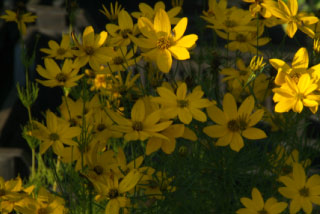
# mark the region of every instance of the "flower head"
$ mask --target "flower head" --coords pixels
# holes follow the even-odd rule
[[[17,23],[18,27],[19,30],[22,35],[25,35],[26,33],[26,23],[31,23],[36,21],[37,16],[33,15],[30,14],[32,13],[23,13],[20,11],[15,12],[10,10],[5,10],[6,14],[1,16],[0,17],[1,18],[8,22],[12,22],[13,21]]]
[[[106,5],[102,5],[103,9],[103,10],[100,9],[99,11],[103,14],[111,21],[116,21],[118,19],[118,15],[122,9],[120,8],[122,7],[119,3],[118,5],[118,1],[116,1],[114,7],[113,6],[112,1],[110,4],[110,11],[104,6]]]
[[[45,52],[43,53],[50,54],[46,57],[54,58],[60,60],[62,60],[66,58],[72,58],[73,56],[73,54],[71,50],[70,41],[70,37],[68,34],[64,34],[62,37],[62,39],[60,45],[56,42],[52,40],[49,41],[48,46],[49,44],[49,49],[45,48],[41,48],[40,51]]]

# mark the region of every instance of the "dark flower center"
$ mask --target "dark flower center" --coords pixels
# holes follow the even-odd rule
[[[128,34],[132,34],[132,31],[129,29],[125,29],[121,31],[121,34],[122,38],[127,39],[128,38]]]
[[[113,57],[113,62],[114,64],[119,65],[123,64],[124,62],[123,58],[119,56],[118,56],[114,58]]]
[[[170,41],[166,38],[162,37],[158,39],[157,42],[157,48],[161,49],[162,50],[168,49],[171,45]]]
[[[46,208],[40,208],[37,212],[37,214],[47,214],[48,213]]]
[[[0,189],[0,197],[5,195],[6,193],[4,189]]]
[[[86,47],[85,50],[86,54],[89,55],[93,55],[94,53],[94,48],[89,46],[90,47]]]
[[[134,121],[136,122],[133,122],[132,128],[134,129],[132,130],[138,131],[142,131],[143,130],[143,126],[142,122],[138,121]]]
[[[236,39],[236,41],[241,42],[246,42],[247,39],[246,36],[245,36],[242,34],[237,34]]]
[[[228,20],[225,20],[224,24],[227,28],[231,28],[236,26],[237,25],[236,22],[232,21],[234,20],[226,19]]]
[[[303,188],[299,190],[300,195],[304,197],[308,197],[309,195],[309,188],[303,187]]]
[[[57,54],[60,55],[64,55],[66,52],[66,50],[62,48],[60,48],[57,50]]]
[[[67,76],[63,73],[61,72],[56,75],[56,80],[59,82],[64,82],[62,83],[66,82],[67,78]]]
[[[56,133],[51,133],[49,137],[50,140],[55,141],[59,140],[59,135]]]
[[[110,199],[113,199],[118,197],[119,195],[118,190],[116,189],[110,189],[108,195]]]
[[[179,108],[183,108],[188,106],[189,103],[188,100],[177,100],[177,104]]]
[[[258,214],[267,214],[269,213],[265,210],[263,209],[259,211],[258,210]]]
[[[98,124],[97,126],[97,130],[100,132],[104,130],[105,128],[106,130],[106,126],[103,124]]]
[[[228,129],[233,132],[236,132],[240,130],[240,128],[238,122],[235,120],[230,120],[227,125]]]
[[[104,168],[99,165],[98,165],[93,168],[95,169],[93,169],[96,174],[101,175],[102,174],[104,170],[102,169]]]

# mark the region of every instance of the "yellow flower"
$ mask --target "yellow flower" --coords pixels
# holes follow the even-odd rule
[[[8,22],[12,22],[13,21],[17,23],[18,27],[19,30],[22,35],[25,35],[26,33],[26,24],[24,23],[31,23],[36,21],[34,20],[38,17],[34,15],[31,15],[31,13],[21,13],[21,11],[14,12],[14,11],[9,10],[5,10],[6,14],[1,16],[0,17],[1,18]]]
[[[22,182],[21,178],[19,177],[6,181],[0,176],[0,212],[3,213],[11,213],[13,210],[16,203],[17,202],[27,196],[23,191]]]
[[[105,198],[109,200],[107,205],[105,209],[105,213],[112,214],[118,214],[120,209],[125,207],[129,201],[130,200],[126,197],[126,193],[135,187],[142,175],[136,170],[132,170],[122,179],[120,183],[118,177],[114,175],[105,176],[103,182],[91,179],[90,179],[94,186],[98,194],[96,198],[100,199],[104,199]]]
[[[159,123],[160,119],[160,111],[156,111],[148,115],[146,115],[144,102],[140,98],[134,105],[131,111],[131,120],[124,118],[120,115],[110,110],[108,111],[108,115],[119,125],[115,125],[113,129],[117,131],[123,132],[125,133],[124,138],[127,141],[132,141],[139,140],[143,141],[153,136],[156,136],[161,138],[168,139],[164,135],[157,133],[165,129],[171,125],[172,121],[165,121]]]
[[[44,154],[51,145],[53,150],[58,156],[64,147],[63,143],[64,144],[71,145],[78,145],[72,138],[80,135],[81,131],[80,127],[69,127],[69,123],[58,117],[53,113],[48,110],[46,113],[46,117],[47,127],[37,121],[33,121],[37,128],[36,130],[32,131],[32,135],[42,141],[40,145],[40,154]]]
[[[297,163],[294,163],[293,168],[293,177],[285,176],[280,176],[279,181],[283,183],[287,187],[281,187],[277,189],[285,198],[291,199],[290,206],[290,213],[296,213],[302,208],[305,213],[311,214],[312,210],[312,203],[320,205],[320,175],[314,175],[307,179],[305,172],[301,164]]]
[[[153,22],[156,14],[160,9],[165,10],[165,6],[164,2],[160,1],[159,1],[154,5],[154,9],[147,4],[145,3],[140,3],[139,6],[140,12],[132,12],[131,14],[134,18],[138,19],[141,17],[145,17],[151,21],[152,22]],[[180,12],[181,11],[181,7],[175,7],[167,11],[167,13],[171,24],[176,24],[179,22],[180,18],[176,17]]]
[[[264,18],[271,18],[272,15],[270,11],[269,10],[269,6],[267,5],[274,5],[276,8],[276,2],[273,0],[243,0],[243,2],[251,3],[250,8],[249,6],[249,10],[251,13],[253,17],[254,15],[255,17],[256,13],[260,13]]]
[[[297,84],[293,79],[292,80],[289,76],[285,76],[286,83],[282,84],[280,88],[274,88],[272,91],[275,93],[273,99],[275,103],[276,101],[275,111],[280,113],[287,112],[291,109],[295,112],[301,113],[303,106],[309,107],[313,114],[317,112],[320,99],[320,95],[313,94],[318,87],[318,85],[314,83],[311,79],[309,74],[303,74],[299,79]]]
[[[246,32],[235,32],[225,33],[218,30],[216,30],[217,35],[224,39],[228,40],[229,44],[225,45],[225,47],[232,51],[234,51],[238,50],[243,53],[249,52],[253,54],[257,54],[257,45],[260,46],[266,45],[270,40],[270,38],[266,37],[259,38],[263,33],[263,27],[261,24],[259,28],[258,41],[257,40],[257,35],[256,31]],[[258,54],[262,56],[262,52],[258,51]]]
[[[315,34],[314,33],[307,25],[310,25],[315,23],[318,22],[318,18],[314,16],[309,16],[304,13],[298,13],[298,4],[297,0],[288,0],[288,1],[287,5],[283,0],[278,0],[278,7],[268,3],[270,2],[261,3],[267,8],[268,8],[272,15],[279,18],[287,24],[286,27],[286,32],[289,37],[292,38],[295,34],[298,28],[303,32],[307,34],[309,37],[313,38]]]
[[[127,11],[123,10],[122,9],[118,16],[118,23],[119,25],[112,24],[108,24],[107,23],[106,28],[108,32],[111,37],[108,42],[111,46],[117,46],[115,47],[124,46],[128,46],[131,42],[129,35],[134,36],[138,34],[139,32],[137,25],[134,25],[131,17]]]
[[[132,41],[140,47],[144,49],[145,53],[141,55],[148,57],[154,61],[155,61],[160,71],[167,73],[170,71],[172,64],[172,56],[178,60],[185,60],[191,58],[188,49],[194,46],[198,38],[198,36],[194,34],[183,36],[187,26],[188,19],[185,17],[180,20],[173,30],[171,30],[171,26],[168,14],[162,9],[159,9],[155,16],[153,25],[150,20],[144,17],[139,18],[138,23],[139,28],[141,32],[146,38],[139,38],[131,37]]]
[[[207,11],[203,11],[204,16],[202,16],[200,17],[208,21],[208,18],[214,16],[215,16],[220,13],[219,12],[227,9],[227,0],[220,0],[217,4],[216,0],[209,0],[208,3],[208,9]],[[217,10],[221,10],[217,12],[216,12]]]
[[[122,9],[120,8],[122,7],[119,3],[118,5],[118,1],[116,1],[114,7],[113,6],[112,1],[110,4],[110,13],[109,10],[105,7],[106,6],[102,4],[103,10],[100,9],[99,11],[103,14],[111,21],[116,21],[118,19],[118,15]]]
[[[40,51],[45,52],[43,53],[50,54],[46,57],[54,58],[60,60],[62,60],[66,58],[72,58],[73,56],[71,49],[70,42],[70,37],[68,34],[64,34],[62,37],[61,43],[60,45],[56,42],[52,40],[48,41],[49,49],[45,48],[41,48]]]
[[[199,110],[209,106],[213,104],[207,99],[202,98],[204,92],[198,87],[194,89],[191,93],[187,94],[187,87],[186,83],[182,83],[177,89],[176,94],[172,91],[165,87],[157,87],[157,91],[160,97],[156,97],[151,100],[162,105],[161,111],[165,118],[174,118],[178,115],[179,120],[185,124],[189,124],[193,118],[204,123],[207,119],[206,114]]]
[[[234,98],[231,94],[227,93],[224,97],[223,102],[223,111],[214,105],[207,108],[208,115],[217,125],[206,126],[203,130],[204,133],[213,138],[219,138],[215,145],[220,146],[225,146],[230,145],[231,149],[238,152],[244,145],[242,136],[248,139],[252,139],[253,140],[265,138],[267,137],[264,131],[260,129],[251,127],[258,123],[261,119],[263,115],[264,111],[260,109],[255,112],[251,114],[254,108],[254,98],[250,96],[246,98],[238,109]]]
[[[47,79],[48,80],[42,80],[36,79],[36,81],[47,87],[53,87],[60,86],[70,88],[77,85],[76,81],[82,78],[83,74],[79,75],[77,75],[79,71],[79,69],[78,68],[74,68],[74,64],[71,59],[66,59],[63,64],[62,69],[60,68],[54,60],[49,58],[44,58],[45,69],[40,65],[38,65],[36,69],[39,74],[43,77]]]
[[[93,79],[93,85],[90,89],[91,91],[96,90],[105,89],[107,88],[106,75],[104,74],[98,74],[95,77],[94,81]]]
[[[244,197],[240,198],[241,203],[247,208],[242,208],[236,211],[237,214],[278,214],[285,210],[288,205],[287,203],[283,202],[277,202],[277,200],[273,197],[269,198],[265,203],[264,201],[261,194],[257,188],[253,188],[252,191],[252,199]]]
[[[94,69],[95,68],[99,68],[101,64],[106,64],[107,62],[111,60],[111,59],[108,54],[111,48],[107,47],[103,47],[106,41],[108,34],[107,32],[103,31],[98,35],[95,35],[94,30],[92,26],[87,26],[89,27],[86,27],[83,33],[82,39],[82,43],[81,45],[72,33],[72,35],[76,45],[79,50],[75,50],[73,51],[75,56],[77,56],[76,60],[77,64],[81,65],[81,67],[89,63],[90,67]]]

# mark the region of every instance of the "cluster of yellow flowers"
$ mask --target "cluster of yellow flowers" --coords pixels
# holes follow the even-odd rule
[[[235,7],[228,8],[227,0],[209,0],[209,9],[201,16],[220,38],[227,40],[226,48],[231,51],[254,54],[248,65],[245,58],[238,57],[230,67],[228,55],[226,66],[219,67],[227,92],[214,100],[206,94],[202,84],[192,86],[185,80],[177,81],[175,72],[171,75],[173,60],[179,61],[190,59],[190,51],[195,48],[198,36],[194,34],[184,35],[188,22],[188,17],[178,18],[183,1],[173,1],[174,7],[167,11],[163,2],[159,1],[152,7],[144,3],[139,4],[140,11],[129,13],[117,2],[108,10],[104,5],[101,11],[110,21],[100,33],[96,33],[92,26],[86,27],[81,36],[74,33],[62,35],[61,42],[50,40],[47,47],[39,50],[46,54],[43,65],[37,65],[36,70],[41,78],[35,81],[46,87],[59,87],[63,90],[62,102],[56,112],[47,110],[45,114],[45,123],[30,118],[28,134],[39,142],[39,154],[45,155],[52,151],[63,164],[70,166],[88,182],[94,190],[93,197],[95,202],[102,204],[107,214],[127,213],[132,209],[139,207],[148,207],[165,198],[166,193],[175,192],[174,176],[165,171],[144,164],[145,159],[152,156],[161,149],[167,156],[175,152],[178,141],[202,141],[206,138],[213,139],[213,146],[229,146],[232,151],[239,152],[245,145],[245,139],[255,141],[268,138],[266,132],[256,126],[264,118],[266,123],[276,126],[272,119],[274,114],[264,106],[265,100],[273,92],[273,100],[275,104],[275,112],[282,113],[290,111],[301,113],[304,106],[308,107],[314,115],[317,111],[320,100],[320,63],[309,68],[309,56],[306,48],[300,48],[294,56],[291,66],[281,59],[269,59],[270,66],[265,63],[259,48],[272,40],[263,36],[266,27],[284,24],[286,33],[292,39],[298,29],[311,38],[318,37],[317,27],[318,17],[298,11],[297,0],[277,0],[242,0],[250,4],[249,11]],[[274,169],[268,172],[277,176],[279,181],[286,186],[278,188],[279,193],[290,200],[290,213],[297,213],[301,208],[307,213],[312,213],[312,204],[320,204],[320,175],[313,175],[307,180],[305,170],[311,163],[310,158],[300,162],[298,151],[293,149],[289,154],[284,147],[277,147],[277,154],[271,155],[270,163]],[[24,189],[20,178],[6,182],[0,178],[0,209],[2,213],[9,213],[13,210],[23,214],[40,213],[56,214],[66,212],[64,200],[41,187],[36,195],[33,186]],[[252,199],[244,198],[239,199],[245,207],[238,210],[237,214],[277,214],[283,212],[289,205],[272,197],[265,201],[257,188],[252,188]],[[35,21],[35,16],[6,11],[7,15],[0,16],[7,21],[16,21],[22,36],[26,31],[26,23]],[[274,79],[264,69],[269,66],[276,69],[277,73]],[[319,54],[318,40],[315,40],[314,54]],[[136,203],[137,198],[144,198]]]

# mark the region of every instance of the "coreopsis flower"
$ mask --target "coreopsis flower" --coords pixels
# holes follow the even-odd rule
[[[37,121],[33,121],[37,129],[32,131],[32,135],[42,141],[40,144],[40,155],[46,152],[48,148],[52,146],[54,152],[58,155],[64,147],[63,143],[64,144],[72,146],[73,145],[77,145],[77,143],[71,139],[78,136],[79,136],[82,130],[78,127],[70,127],[68,122],[58,117],[53,113],[48,110],[46,113],[46,117],[47,127]]]
[[[279,88],[274,88],[272,91],[275,93],[273,99],[275,103],[276,101],[275,111],[281,113],[290,111],[291,109],[295,112],[301,113],[304,106],[309,107],[313,114],[317,112],[320,99],[320,95],[313,94],[318,87],[318,86],[310,77],[310,76],[307,72],[306,74],[302,74],[297,83],[289,76],[285,76],[285,83]]]
[[[285,84],[285,77],[288,76],[292,79],[293,79],[295,83],[298,83],[298,81],[301,75],[305,73],[309,73],[311,76],[314,71],[315,71],[318,66],[319,65],[316,65],[308,69],[309,61],[308,52],[306,48],[302,47],[295,54],[293,60],[291,64],[291,67],[284,61],[280,59],[270,59],[269,61],[270,63],[278,72],[275,78],[275,84],[281,86],[284,82]]]
[[[165,129],[171,125],[172,121],[166,121],[160,122],[160,111],[156,111],[148,115],[146,115],[144,102],[140,98],[134,105],[131,111],[131,119],[127,119],[116,113],[111,111],[112,110],[107,110],[108,114],[118,125],[114,125],[112,129],[118,131],[125,133],[124,138],[127,141],[132,141],[139,140],[143,141],[153,136],[156,136],[162,138],[167,139],[164,135],[157,133]]]
[[[45,188],[41,187],[37,195],[37,199],[30,198],[26,198],[18,202],[15,207],[15,210],[22,214],[44,214],[42,213],[49,214],[64,214],[66,210],[64,206],[64,200],[56,195],[52,194],[47,190]]]
[[[135,58],[133,58],[136,48],[132,49],[128,51],[127,47],[123,47],[125,46],[121,47],[115,48],[108,53],[111,55],[108,55],[112,58],[111,60],[103,71],[106,69],[111,72],[124,71],[128,69],[129,67],[134,65],[139,62],[139,61],[141,58],[141,56],[139,56]]]
[[[226,33],[235,32],[252,32],[256,31],[256,26],[251,25],[252,16],[250,12],[245,10],[233,7],[229,9],[225,8],[225,9],[220,8],[214,11],[216,12],[215,16],[205,17],[201,17],[211,24],[206,27],[216,30],[222,30],[226,32]]]
[[[138,46],[142,48],[144,52],[141,55],[149,58],[153,61],[155,61],[160,71],[167,73],[170,71],[172,64],[172,56],[178,60],[185,60],[191,58],[188,49],[194,46],[198,38],[198,36],[194,34],[183,36],[187,26],[188,19],[185,17],[181,19],[175,27],[171,31],[171,26],[168,14],[162,9],[159,9],[156,13],[153,24],[149,19],[145,17],[139,18],[138,23],[139,28],[141,32],[146,38],[139,38],[131,37],[132,41]]]
[[[171,154],[175,149],[176,145],[176,138],[182,137],[184,133],[184,125],[180,124],[175,124],[168,127],[168,128],[161,132],[161,134],[162,134],[168,138],[168,140],[163,139],[155,137],[151,137],[148,141],[146,147],[146,155],[149,155],[154,152],[160,149],[167,154]]]
[[[269,6],[267,5],[274,5],[275,8],[276,6],[276,2],[273,0],[242,0],[242,1],[247,3],[251,3],[249,7],[249,11],[251,12],[252,16],[255,16],[257,12],[258,13],[260,14],[265,18],[271,18],[272,15],[270,11],[269,10]]]
[[[313,175],[309,178],[307,178],[304,169],[300,163],[294,163],[293,168],[293,177],[286,176],[282,176],[278,179],[286,186],[278,188],[279,193],[287,198],[291,200],[289,208],[291,213],[296,213],[302,208],[305,213],[310,214],[312,213],[312,204],[320,205],[320,175]]]
[[[151,100],[162,105],[161,111],[165,119],[166,118],[174,118],[178,115],[179,120],[185,124],[189,124],[193,118],[204,123],[207,119],[206,114],[201,111],[200,109],[213,105],[208,99],[202,98],[204,94],[200,87],[196,87],[191,93],[187,94],[187,85],[183,82],[177,89],[176,94],[168,88],[164,87],[157,87],[157,91],[160,97],[155,97]]]
[[[76,57],[77,57],[75,61],[81,65],[81,67],[86,65],[88,62],[90,66],[92,69],[100,67],[100,65],[105,64],[109,61],[111,60],[111,59],[108,54],[110,50],[109,46],[108,48],[103,46],[105,43],[108,36],[108,32],[102,31],[100,34],[96,35],[92,26],[89,26],[85,28],[85,29],[82,36],[82,43],[80,43],[76,37],[72,34],[74,40],[77,48],[78,48],[78,50],[74,50],[73,52]]]
[[[62,37],[62,39],[60,45],[55,41],[53,40],[51,40],[48,42],[49,48],[42,48],[39,50],[45,53],[49,55],[46,57],[54,58],[58,60],[62,60],[66,58],[72,58],[73,56],[73,55],[70,44],[70,37],[68,34],[64,34]]]
[[[40,65],[38,65],[36,69],[37,71],[42,77],[48,79],[46,80],[42,80],[36,79],[36,81],[47,87],[54,87],[58,86],[70,88],[77,85],[76,81],[77,81],[82,78],[83,74],[78,75],[79,69],[80,68],[75,68],[75,65],[71,59],[66,59],[63,64],[62,68],[60,68],[56,62],[53,59],[49,58],[45,58],[44,61],[45,68],[44,68]]]
[[[223,11],[227,9],[227,0],[219,0],[218,2],[215,0],[208,0],[208,9],[207,11],[203,11],[201,12],[205,15],[200,17],[208,21],[207,19],[213,16],[215,16],[220,13],[215,11],[219,10]]]
[[[264,111],[260,109],[251,114],[254,108],[254,99],[252,95],[246,98],[238,109],[236,102],[233,96],[229,93],[224,95],[223,104],[223,112],[218,107],[214,105],[207,108],[208,115],[212,121],[216,122],[218,124],[205,127],[203,130],[204,133],[213,138],[219,138],[215,145],[220,146],[225,146],[230,145],[231,149],[238,152],[244,145],[243,139],[242,137],[253,140],[262,139],[267,137],[264,131],[260,129],[252,127],[255,125],[262,119]]]
[[[23,13],[20,11],[15,12],[10,10],[5,10],[6,14],[7,15],[4,15],[0,16],[1,19],[3,19],[8,22],[16,22],[18,26],[18,30],[20,31],[21,35],[25,35],[26,33],[26,23],[31,23],[36,21],[37,16],[33,15],[30,13]]]
[[[257,188],[253,188],[252,191],[252,199],[244,197],[240,198],[241,203],[245,206],[245,208],[241,208],[235,212],[238,214],[279,214],[287,208],[288,204],[284,202],[277,202],[277,200],[273,197],[267,199],[265,203],[261,194]]]
[[[154,20],[155,16],[157,12],[161,9],[165,11],[165,5],[163,1],[159,1],[155,3],[154,8],[145,3],[139,3],[139,6],[140,12],[132,12],[131,14],[134,18],[138,19],[141,17],[145,17],[151,21],[152,23]],[[181,11],[181,7],[174,7],[168,11],[167,12],[169,19],[171,24],[176,24],[179,22],[180,18],[176,17],[180,12]]]
[[[118,18],[118,15],[122,9],[122,7],[119,3],[118,5],[118,1],[116,1],[114,7],[113,6],[112,1],[110,4],[110,11],[105,7],[106,6],[102,4],[103,10],[100,9],[99,11],[107,17],[107,19],[108,19],[113,22],[114,20],[115,22]]]
[[[267,2],[262,3],[272,14],[274,16],[281,19],[283,22],[287,24],[286,27],[286,32],[289,37],[292,38],[295,34],[297,30],[298,29],[305,33],[310,37],[313,38],[315,34],[314,31],[307,26],[318,22],[318,18],[314,16],[310,16],[305,13],[301,12],[302,13],[298,13],[298,4],[297,0],[288,0],[288,1],[287,5],[283,0],[278,0],[278,6],[276,6]]]
[[[131,42],[131,40],[128,34],[135,36],[139,33],[138,26],[133,24],[133,21],[131,17],[127,11],[123,9],[119,14],[118,17],[118,25],[114,24],[108,24],[107,23],[106,28],[108,32],[111,37],[108,42],[111,46],[119,47],[120,46],[124,46],[124,47],[128,46]]]
[[[68,121],[71,127],[76,126],[80,126],[82,123],[83,107],[83,102],[82,98],[80,98],[75,101],[72,99],[68,97],[66,99],[62,99],[62,103],[59,107],[62,119]]]
[[[262,55],[262,52],[257,50],[257,47],[266,45],[271,39],[267,37],[260,37],[263,33],[264,29],[262,25],[261,26],[260,24],[258,36],[256,32],[257,31],[245,32],[246,31],[240,32],[233,32],[227,33],[217,30],[216,31],[217,35],[226,40],[228,40],[228,44],[225,45],[225,47],[232,51],[236,51],[237,50],[243,53],[249,52],[253,54],[257,54]]]
[[[131,200],[130,199],[126,197],[127,192],[133,189],[136,185],[140,179],[142,175],[136,170],[131,170],[119,183],[119,178],[115,175],[113,175],[105,176],[103,182],[92,179],[89,178],[93,184],[98,194],[96,198],[100,200],[104,199],[108,199],[108,201],[107,205],[105,209],[105,213],[112,214],[118,214],[120,209],[126,207],[127,203]]]

